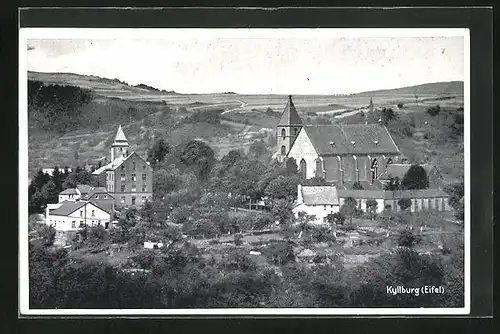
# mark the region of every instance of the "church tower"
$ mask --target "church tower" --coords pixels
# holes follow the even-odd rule
[[[113,161],[118,158],[122,157],[126,157],[128,154],[128,149],[129,145],[121,126],[122,125],[120,125],[111,148],[111,161]]]
[[[282,158],[287,155],[297,136],[299,132],[303,125],[301,120],[297,112],[292,100],[292,96],[289,94],[287,103],[281,116],[281,118],[277,126],[277,133],[278,153]]]

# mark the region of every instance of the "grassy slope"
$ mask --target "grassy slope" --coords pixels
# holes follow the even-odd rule
[[[42,132],[38,129],[29,128],[29,163],[31,172],[43,166],[74,164],[74,152],[78,150],[80,163],[107,155],[118,124],[122,124],[133,149],[143,156],[154,135],[166,137],[173,145],[185,139],[204,138],[221,157],[231,149],[246,148],[252,141],[272,134],[279,117],[264,114],[268,107],[280,113],[288,99],[286,95],[194,94],[180,94],[163,92],[130,86],[116,80],[72,74],[59,74],[29,72],[29,79],[50,83],[73,85],[93,89],[97,98],[82,112],[101,116],[102,120],[97,128],[86,128],[59,136]],[[451,118],[446,118],[445,113],[432,119],[425,114],[426,107],[437,104],[454,109],[463,105],[463,83],[458,82],[450,83],[435,83],[413,87],[364,93],[348,96],[311,96],[297,95],[292,98],[302,118],[313,118],[312,113],[347,109],[352,110],[367,106],[371,97],[377,108],[388,106],[395,108],[398,103],[404,103],[404,109],[398,111],[401,119],[389,127],[403,153],[413,160],[422,160],[434,163],[440,168],[444,174],[454,178],[463,173],[463,141],[445,141],[447,132],[442,136],[436,136],[440,129],[446,129]],[[226,110],[221,126],[203,123],[193,124],[179,124],[179,120],[195,111],[216,109]],[[410,115],[414,116],[415,122],[422,123],[428,119],[434,137],[423,144],[419,142],[415,147],[415,138],[402,135],[402,129],[408,125]],[[125,113],[129,108],[135,108],[144,114],[144,118],[137,120],[127,120],[115,116]],[[174,110],[173,117],[166,122],[159,124],[156,117],[166,108],[165,103]],[[339,122],[363,122],[358,114],[337,120]],[[417,91],[419,103],[415,104],[414,91]],[[433,101],[444,96],[451,97],[445,100]],[[333,120],[333,115],[326,116]]]

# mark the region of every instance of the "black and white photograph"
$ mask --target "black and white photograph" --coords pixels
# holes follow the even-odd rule
[[[296,313],[314,315],[468,314],[470,310],[469,133],[469,30],[444,28],[341,29],[337,28],[224,29],[186,28],[139,29],[21,28],[19,34],[19,76],[20,310],[26,315],[155,315],[210,314],[283,315]]]

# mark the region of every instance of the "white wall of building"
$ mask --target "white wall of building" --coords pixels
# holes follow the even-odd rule
[[[307,179],[315,177],[316,161],[318,155],[307,134],[304,128],[302,128],[299,133],[293,145],[288,154],[288,158],[295,158],[298,168],[300,168],[300,162],[303,158],[306,163],[306,175]]]
[[[339,211],[339,205],[306,205],[305,203],[301,203],[292,210],[296,218],[298,218],[300,212],[305,212],[306,215],[314,215],[316,218],[314,222],[318,224],[323,222],[327,215],[335,213]]]
[[[53,226],[58,230],[63,231],[71,231],[78,230],[81,224],[85,224],[88,226],[96,226],[100,224],[104,227],[105,223],[109,223],[111,220],[111,215],[105,211],[97,207],[91,203],[86,203],[86,205],[67,216],[52,215],[48,212],[46,220],[46,224]]]

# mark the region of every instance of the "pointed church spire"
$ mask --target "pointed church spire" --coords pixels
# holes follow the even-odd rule
[[[127,140],[122,128],[120,124],[115,138],[115,142],[127,142]]]
[[[373,112],[373,103],[372,98],[370,98],[369,109],[370,112]]]
[[[278,124],[278,126],[302,125],[302,122],[293,103],[292,99],[292,95],[288,95],[288,100],[286,105],[284,109],[280,120]]]

